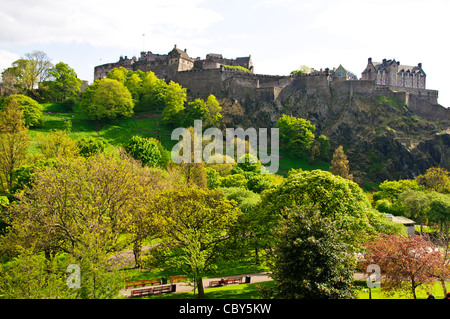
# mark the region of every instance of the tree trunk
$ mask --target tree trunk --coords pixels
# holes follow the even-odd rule
[[[197,279],[196,277],[198,292],[198,298],[204,299],[203,298],[205,297],[203,284],[202,277],[198,277]]]
[[[136,240],[134,243],[133,248],[133,252],[135,260],[135,268],[141,268],[141,264],[142,246],[142,241],[140,240]]]

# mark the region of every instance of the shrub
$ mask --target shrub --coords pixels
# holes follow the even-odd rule
[[[25,122],[25,124],[30,127],[42,126],[42,106],[37,102],[31,98],[27,96],[19,94],[15,94],[5,98],[2,103],[2,107],[7,104],[11,103],[12,99],[16,101],[19,107],[23,111],[23,115]]]
[[[153,167],[157,166],[160,161],[162,156],[158,145],[158,141],[152,138],[146,138],[138,136],[133,136],[128,144],[127,143],[124,147],[127,153],[133,157],[133,158],[141,161],[143,165],[147,165]]]

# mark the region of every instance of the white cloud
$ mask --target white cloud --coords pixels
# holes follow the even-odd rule
[[[5,50],[1,50],[0,48],[0,73],[5,69],[11,66],[12,63],[20,58],[20,56],[14,53]]]
[[[116,1],[106,0],[79,0],[70,2],[57,0],[36,1],[20,0],[3,0],[0,16],[0,44],[7,45],[13,44],[86,42],[95,46],[120,46],[129,48],[142,47],[142,34],[146,34],[147,41],[171,41],[175,38],[188,38],[203,32],[214,23],[223,19],[218,13],[202,7],[203,0],[169,0],[161,1],[149,0],[145,1],[141,0]]]

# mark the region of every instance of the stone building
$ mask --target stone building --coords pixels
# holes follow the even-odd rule
[[[339,67],[333,70],[334,78],[336,80],[357,80],[357,76],[351,72],[347,70],[341,65],[339,65]]]
[[[369,58],[366,69],[362,73],[361,80],[371,80],[375,81],[375,84],[384,86],[409,88],[426,89],[426,75],[422,68],[422,64],[420,63],[416,66],[401,65],[399,61],[382,59],[384,60],[381,62],[372,62],[372,58]]]
[[[139,70],[146,72],[151,71],[155,73],[158,77],[170,80],[174,79],[177,73],[180,72],[193,70],[220,69],[221,65],[240,66],[248,69],[253,73],[253,66],[251,56],[245,57],[239,57],[235,59],[226,59],[220,54],[215,54],[211,53],[207,55],[205,59],[198,58],[194,59],[189,56],[186,49],[182,50],[175,45],[173,49],[166,55],[154,54],[149,51],[141,53],[139,58],[133,57],[129,60],[127,56],[120,57],[118,62],[100,65],[95,67],[94,72],[94,80],[107,77],[108,72],[117,67],[123,67],[128,70],[134,71]]]
[[[422,68],[422,63],[420,63],[416,66],[402,65],[399,61],[382,59],[382,62],[373,62],[371,57],[369,58],[366,68],[362,73],[361,80],[366,81],[372,81],[376,87],[388,89],[399,92],[404,92],[425,100],[433,104],[437,104],[438,96],[438,91],[426,89],[426,74]]]

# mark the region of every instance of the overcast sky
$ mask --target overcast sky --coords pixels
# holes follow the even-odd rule
[[[256,73],[287,75],[302,64],[316,69],[337,67],[341,64],[360,78],[370,56],[375,62],[384,59],[395,59],[405,65],[417,65],[420,61],[427,76],[427,88],[439,90],[439,103],[450,108],[449,77],[443,67],[448,63],[448,34],[450,30],[450,0],[318,0],[310,1],[288,0],[207,0],[124,0],[120,1],[110,0],[1,0],[0,11],[0,71],[10,66],[13,61],[33,50],[45,51],[55,64],[61,61],[69,64],[83,80],[93,81],[94,66],[119,60],[119,56],[139,56],[143,50],[166,55],[176,43],[179,48],[186,49],[191,58],[205,57],[207,53],[221,53],[224,57],[231,58],[251,55]]]

